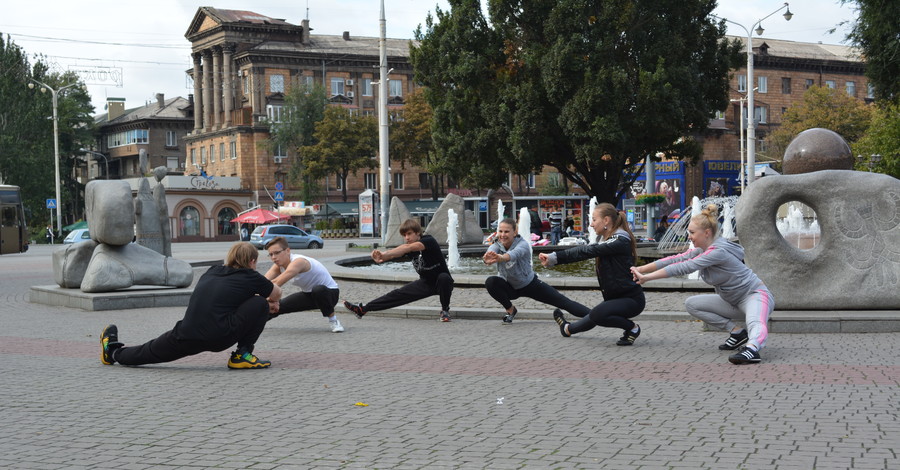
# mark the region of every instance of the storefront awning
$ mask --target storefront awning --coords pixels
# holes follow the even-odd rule
[[[319,217],[330,216],[359,216],[359,206],[358,202],[339,202],[337,203],[328,203],[326,210],[320,210],[318,214]]]

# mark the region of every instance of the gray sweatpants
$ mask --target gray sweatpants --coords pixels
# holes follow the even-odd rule
[[[762,349],[766,342],[768,334],[767,320],[774,309],[774,296],[764,287],[754,291],[746,297],[736,306],[729,303],[716,294],[697,295],[688,298],[685,302],[687,312],[693,316],[716,328],[730,331],[735,325],[735,321],[744,320],[748,333],[749,339],[747,344],[758,350]]]

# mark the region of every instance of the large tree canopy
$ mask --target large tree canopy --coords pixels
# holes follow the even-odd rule
[[[842,0],[842,4],[851,3],[856,4],[858,16],[851,24],[851,31],[846,37],[854,45],[860,48],[866,64],[866,75],[874,86],[875,97],[879,100],[900,98],[900,41],[900,2],[893,0]]]
[[[510,173],[523,174],[550,165],[602,201],[614,203],[640,170],[644,156],[662,151],[675,158],[699,158],[701,147],[689,137],[703,131],[716,110],[727,107],[729,67],[740,62],[739,44],[723,41],[725,27],[709,19],[715,0],[602,1],[598,0],[489,0],[489,20],[483,16],[478,0],[450,0],[450,12],[437,10],[415,34],[419,43],[410,47],[417,80],[427,87],[426,96],[434,111],[433,130],[436,157],[445,161],[452,177],[473,187],[498,187]]]

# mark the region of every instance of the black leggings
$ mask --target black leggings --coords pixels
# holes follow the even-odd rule
[[[535,276],[529,284],[519,289],[513,288],[506,280],[499,276],[491,276],[486,279],[485,286],[489,294],[507,310],[512,307],[511,301],[524,296],[556,307],[566,311],[572,315],[581,318],[591,313],[589,308],[568,298],[551,286],[545,283]]]
[[[450,300],[454,284],[452,277],[446,273],[440,273],[434,285],[421,278],[392,291],[366,304],[363,309],[367,312],[384,310],[413,302],[434,295],[439,295],[442,310],[449,311],[450,307]]]
[[[222,351],[237,343],[237,350],[244,352],[252,352],[254,345],[263,331],[269,316],[268,302],[264,297],[254,296],[239,306],[234,313],[234,329],[222,337],[209,340],[193,339],[185,339],[179,333],[181,321],[171,330],[150,341],[138,346],[117,348],[113,354],[114,360],[124,365],[139,365],[169,362],[206,351]]]
[[[632,292],[627,293],[615,298],[604,298],[603,302],[592,309],[587,317],[569,325],[569,333],[574,334],[590,330],[597,326],[601,326],[626,330],[631,330],[636,324],[629,319],[641,314],[645,306],[645,297],[642,289],[638,289]]]
[[[324,317],[329,317],[334,314],[334,308],[340,297],[339,288],[332,289],[323,285],[319,285],[312,288],[311,292],[301,292],[292,294],[281,300],[278,314],[272,316],[273,318],[278,315],[314,309],[318,308]]]

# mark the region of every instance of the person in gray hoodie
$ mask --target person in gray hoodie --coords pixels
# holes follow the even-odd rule
[[[734,350],[744,346],[738,352],[728,357],[732,364],[752,364],[761,362],[759,351],[764,347],[768,336],[767,321],[775,306],[774,298],[760,279],[743,262],[744,251],[742,247],[718,235],[718,205],[712,204],[691,218],[688,228],[689,237],[695,248],[681,254],[664,258],[643,266],[631,268],[635,279],[640,285],[650,280],[682,275],[698,271],[702,280],[715,288],[716,294],[699,295],[688,298],[685,303],[687,312],[714,327],[730,330],[730,336],[718,349],[723,350]],[[737,325],[736,320],[744,320],[746,329]]]
[[[529,243],[516,233],[516,224],[513,218],[505,218],[498,225],[498,236],[483,256],[484,264],[497,264],[499,275],[487,277],[485,284],[488,293],[504,307],[506,314],[502,320],[504,324],[511,324],[518,311],[511,301],[523,297],[531,298],[567,311],[576,317],[583,317],[590,312],[587,307],[567,298],[551,286],[540,280],[532,268],[532,254]]]

